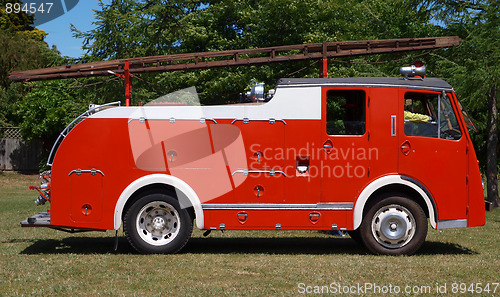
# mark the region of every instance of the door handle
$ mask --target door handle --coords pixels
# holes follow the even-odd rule
[[[333,148],[333,144],[331,140],[328,140],[323,143],[323,148],[327,154],[330,154]]]
[[[411,146],[409,142],[410,141],[405,141],[401,146],[401,151],[405,156],[409,155],[409,154],[411,151]]]

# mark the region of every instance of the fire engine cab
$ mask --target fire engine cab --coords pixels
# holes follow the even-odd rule
[[[253,88],[251,103],[219,106],[192,106],[156,104],[124,108],[113,104],[92,107],[63,131],[49,158],[50,172],[44,172],[39,205],[49,199],[51,208],[20,223],[25,227],[41,226],[65,230],[117,230],[122,227],[129,242],[137,251],[145,253],[175,253],[185,246],[190,237],[194,222],[199,229],[209,230],[333,230],[346,231],[373,253],[394,255],[415,253],[425,241],[428,225],[438,229],[481,226],[485,224],[484,196],[478,164],[468,130],[474,126],[450,85],[441,79],[412,77],[410,68],[405,78],[392,77],[281,79],[266,97],[263,84]]]

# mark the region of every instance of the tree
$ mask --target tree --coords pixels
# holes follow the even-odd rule
[[[458,48],[448,50],[445,55],[441,56],[438,65],[442,72],[455,87],[458,94],[476,118],[480,119],[478,127],[480,131],[479,137],[475,137],[476,148],[483,168],[486,172],[487,188],[487,200],[493,202],[495,207],[500,207],[500,200],[498,194],[498,169],[500,165],[498,155],[499,144],[498,139],[498,103],[497,96],[500,85],[500,9],[497,1],[480,1],[448,0],[446,1],[416,1],[419,7],[423,7],[438,20],[442,21],[445,26],[444,30],[449,34],[457,34],[463,38],[462,44]]]
[[[454,32],[446,27],[442,28],[436,20],[445,10],[440,1],[394,0],[337,0],[315,1],[285,0],[209,0],[205,1],[189,0],[113,0],[109,2],[99,1],[100,9],[96,11],[95,28],[84,33],[73,27],[75,37],[81,38],[86,54],[79,60],[82,62],[153,55],[172,54],[187,52],[223,50],[328,41],[360,40],[373,39],[436,36]],[[261,66],[209,69],[194,71],[136,75],[133,79],[133,101],[147,102],[166,93],[192,86],[197,86],[202,104],[224,103],[238,100],[238,94],[250,86],[252,80],[272,85],[280,78],[289,76],[318,77],[318,67],[307,62],[270,64]],[[414,53],[349,58],[346,62],[357,62],[361,64],[351,64],[331,60],[328,69],[331,76],[379,76],[398,75],[400,63],[411,64]],[[68,99],[77,103],[82,112],[88,103],[100,103],[123,100],[123,85],[117,82],[109,82],[98,87],[52,90],[50,96],[59,96],[59,105],[72,112],[76,108],[65,103]],[[436,55],[425,57],[432,67],[431,75],[443,73],[441,68],[443,58],[454,61],[449,54],[454,51],[445,51],[442,57]],[[18,117],[28,111],[36,95],[46,99],[50,93],[36,87],[23,106],[19,105]],[[57,83],[39,83],[40,87],[63,87],[74,86],[74,81],[62,81]],[[407,62],[388,63],[377,65],[368,63],[395,59],[407,56]],[[37,131],[36,124],[44,119],[25,119],[31,126],[25,126],[25,130]],[[447,25],[456,23],[455,29],[459,33],[469,23],[445,21]],[[56,113],[50,100],[43,100],[47,105],[43,114]],[[83,85],[99,81],[96,77],[78,80]],[[51,124],[43,126],[51,133],[56,133]],[[61,130],[66,123],[53,122]],[[449,0],[445,3],[462,2]]]
[[[96,12],[95,28],[87,32],[81,32],[74,28],[75,36],[83,39],[84,47],[87,51],[84,61],[98,60],[189,52],[223,50],[327,41],[338,41],[381,38],[434,36],[438,28],[420,14],[414,11],[402,0],[383,1],[379,0],[358,1],[354,0],[342,1],[337,0],[321,1],[277,0],[202,1],[188,0],[166,1],[138,0],[116,0],[108,4],[100,2],[101,9]],[[134,79],[134,97],[144,102],[153,99],[153,94],[160,94],[196,85],[203,104],[224,103],[238,99],[238,93],[243,91],[253,81],[260,81],[272,86],[279,78],[288,76],[303,68],[297,75],[305,77],[317,76],[317,66],[309,67],[311,62],[300,62],[248,67],[140,75],[159,86],[146,85]],[[397,68],[394,64],[383,67],[373,67],[365,65],[353,65],[331,64],[330,69],[336,76],[352,76],[380,74],[397,74]],[[387,55],[379,59],[390,58],[395,55]],[[374,61],[380,58],[370,57]]]
[[[33,17],[23,12],[19,13],[6,13],[6,3],[22,3],[18,0],[14,1],[0,0],[0,46],[1,50],[0,59],[0,126],[18,125],[20,120],[15,113],[15,103],[22,99],[28,89],[19,84],[13,84],[8,78],[11,72],[17,70],[23,70],[58,65],[57,62],[61,60],[56,49],[49,49],[47,44],[43,40],[46,33],[33,27]]]
[[[498,114],[498,103],[497,96],[500,85],[500,10],[498,5],[490,5],[490,3],[486,3],[478,9],[480,12],[473,22],[468,35],[464,43],[464,47],[467,55],[466,68],[467,74],[463,79],[463,83],[468,89],[471,97],[475,100],[484,100],[486,97],[487,105],[487,115],[486,166],[487,190],[487,199],[491,202],[493,202],[495,207],[500,207],[500,201],[498,193],[498,125],[499,121]]]

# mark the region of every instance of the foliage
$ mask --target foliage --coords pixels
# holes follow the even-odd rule
[[[89,103],[101,103],[124,100],[122,81],[115,81],[84,88],[64,89],[99,82],[107,78],[88,78],[55,82],[35,83],[41,87],[59,87],[63,89],[26,88],[8,81],[7,74],[14,70],[39,68],[71,62],[84,62],[145,56],[261,47],[314,42],[458,35],[464,40],[461,46],[420,57],[427,66],[429,76],[443,77],[453,85],[479,127],[480,132],[475,138],[476,150],[484,168],[486,153],[486,135],[488,112],[485,91],[498,83],[498,7],[496,1],[432,0],[329,0],[325,1],[275,0],[172,0],[99,0],[100,8],[95,11],[94,29],[84,33],[73,26],[74,36],[82,40],[86,54],[76,61],[69,61],[61,57],[55,49],[51,50],[38,38],[23,38],[23,34],[31,34],[37,30],[32,27],[32,18],[24,14],[8,15],[0,7],[0,48],[6,49],[0,56],[0,124],[21,124],[27,136],[43,135],[51,139],[71,120],[70,116],[82,112]],[[280,77],[318,77],[318,64],[307,62],[268,64],[259,66],[210,69],[192,71],[136,75],[133,79],[133,102],[146,103],[167,93],[196,85],[202,104],[216,104],[239,101],[239,93],[247,91],[253,81],[263,82],[272,87]],[[403,64],[410,64],[418,53],[404,53],[329,60],[329,76],[337,77],[398,75],[398,69]],[[43,118],[55,116],[60,112],[65,115],[61,121]],[[38,116],[29,112],[30,107],[44,110]],[[396,62],[372,64],[392,60]]]
[[[17,115],[22,119],[20,127],[23,131],[23,135],[28,139],[37,138],[50,138],[59,133],[64,125],[69,122],[78,115],[78,106],[76,98],[68,91],[64,90],[58,90],[41,88],[28,93],[24,99],[17,104]],[[54,86],[61,83],[44,83],[45,86]]]
[[[12,4],[17,3],[22,4],[22,0],[0,0],[0,30],[4,30],[16,32],[23,36],[25,38],[38,41],[43,41],[46,34],[45,32],[35,28],[32,26],[34,19],[33,15],[29,15],[25,13],[6,13],[6,4],[8,3]]]
[[[22,0],[0,0],[0,29],[4,30],[11,29],[15,31],[20,31],[33,30],[32,26],[34,19],[33,15],[29,15],[24,13],[6,13],[6,3],[18,4],[22,4]]]
[[[443,55],[437,56],[436,65],[440,75],[446,77],[454,87],[473,117],[480,133],[473,136],[480,165],[487,177],[488,200],[495,202],[496,206],[500,206],[500,201],[498,197],[497,179],[500,166],[498,135],[498,127],[500,123],[498,116],[498,104],[497,95],[500,88],[500,8],[497,0],[467,1],[445,0],[447,1],[415,1],[419,7],[427,9],[428,13],[438,18],[445,26],[445,32],[449,34],[456,34],[462,37],[463,41],[459,47],[446,50]]]
[[[466,30],[463,42],[458,48],[450,50],[450,59],[443,59],[437,63],[443,74],[456,89],[457,93],[463,100],[469,111],[476,120],[476,124],[479,130],[476,140],[479,152],[485,152],[486,148],[486,134],[488,119],[488,102],[487,98],[492,88],[500,89],[500,28],[498,24],[498,7],[497,9],[497,16],[488,20],[478,20],[476,24],[470,25]],[[481,164],[485,167],[486,161],[486,153],[480,153]],[[496,22],[496,30],[492,29],[494,19]]]
[[[86,61],[190,52],[224,50],[327,41],[338,41],[383,38],[435,36],[439,29],[429,22],[429,18],[415,12],[402,0],[340,1],[336,0],[324,1],[275,0],[255,1],[250,0],[232,1],[187,1],[118,0],[108,3],[100,2],[101,9],[96,12],[95,28],[87,32],[82,32],[73,27],[75,37],[82,38],[87,53],[81,60]],[[165,73],[140,76],[157,84],[153,87],[134,80],[134,97],[144,103],[165,93],[195,85],[199,91],[202,104],[213,104],[239,101],[238,94],[246,89],[253,80],[272,85],[280,78],[289,76],[300,68],[307,68],[296,74],[303,77],[317,77],[317,67],[309,67],[311,62],[300,62],[225,69],[213,69],[185,72]],[[378,68],[365,65],[332,65],[330,71],[337,76],[384,75],[397,73],[398,66],[392,65]],[[379,59],[392,59],[393,55],[386,55]],[[378,60],[377,56],[369,59]]]
[[[18,125],[21,119],[15,115],[15,103],[19,101],[26,95],[28,90],[20,84],[13,84],[8,77],[12,71],[23,70],[57,65],[62,59],[56,49],[49,49],[47,45],[43,40],[46,33],[32,27],[33,17],[23,13],[7,13],[5,7],[5,3],[21,3],[21,1],[8,1],[2,0],[0,3],[0,47],[2,50],[0,56],[0,126]]]

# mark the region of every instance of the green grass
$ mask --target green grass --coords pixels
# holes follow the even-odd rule
[[[192,239],[179,255],[139,255],[130,248],[121,233],[118,252],[113,251],[114,231],[71,234],[44,228],[21,228],[18,222],[38,212],[47,210],[47,206],[38,207],[33,203],[37,195],[27,189],[28,184],[39,184],[38,177],[6,173],[0,174],[0,296],[207,296],[291,296],[304,295],[299,292],[299,283],[312,286],[328,286],[333,283],[348,286],[369,283],[379,286],[398,286],[402,291],[407,286],[431,286],[431,295],[436,297],[436,285],[446,285],[447,296],[500,296],[500,288],[488,294],[467,293],[463,294],[452,294],[452,283],[463,283],[469,286],[474,283],[490,284],[500,282],[500,257],[499,246],[500,210],[488,213],[485,227],[464,229],[439,230],[429,229],[427,240],[420,252],[413,256],[394,257],[369,255],[349,237],[339,238],[316,232],[295,231],[259,232],[228,231],[224,233],[216,232],[205,238],[200,230],[195,230]],[[390,295],[370,292],[369,296]],[[396,296],[410,295],[403,292]]]

